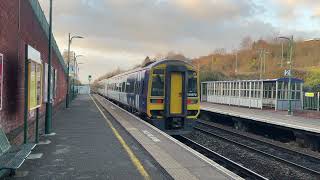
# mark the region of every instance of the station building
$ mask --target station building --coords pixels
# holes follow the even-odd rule
[[[40,104],[40,117],[43,117],[45,112],[46,90],[45,86],[47,78],[45,69],[48,69],[48,48],[49,26],[45,16],[37,0],[0,0],[0,53],[1,69],[0,73],[1,79],[1,101],[2,107],[0,111],[0,126],[5,132],[11,143],[18,144],[22,142],[24,119],[24,108],[25,100],[24,96],[25,88],[25,71],[26,45],[33,47],[40,55],[43,72],[42,77],[42,96]],[[65,101],[67,85],[66,84],[66,76],[67,70],[62,56],[56,42],[53,37],[52,58],[52,70],[55,81],[54,83],[54,92],[53,101],[55,110]],[[34,127],[35,112],[32,110],[28,112],[28,129],[30,137],[34,134]]]

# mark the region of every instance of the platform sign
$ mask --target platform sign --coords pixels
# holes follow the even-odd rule
[[[3,89],[3,69],[4,71],[3,67],[3,63],[4,65],[3,60],[3,54],[0,54],[0,110],[2,110],[2,103]]]
[[[31,110],[41,107],[42,101],[42,65],[41,60],[40,53],[30,46],[28,46],[28,58],[29,62],[28,85],[28,109]]]
[[[314,97],[315,95],[315,93],[310,92],[306,92],[305,95],[305,97]]]

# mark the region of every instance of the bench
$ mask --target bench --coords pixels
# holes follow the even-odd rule
[[[0,128],[0,170],[8,170],[10,171],[10,175],[14,175],[16,170],[21,166],[27,157],[28,157],[32,150],[36,145],[36,144],[29,143],[31,144],[24,144],[20,146],[11,146],[7,138],[5,133],[1,127]]]

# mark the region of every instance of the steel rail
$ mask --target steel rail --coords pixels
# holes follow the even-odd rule
[[[246,179],[261,180],[266,180],[269,178],[266,178],[251,170],[227,158],[215,152],[184,136],[180,135],[181,136],[175,136],[176,139],[197,151],[212,160],[228,169],[233,172]]]
[[[320,172],[314,170],[307,167],[305,167],[287,160],[276,156],[265,152],[254,148],[249,146],[235,141],[221,136],[207,130],[206,130],[196,127],[193,128],[196,130],[204,133],[218,138],[241,147],[248,149],[252,151],[257,152],[265,156],[272,158],[276,160],[290,165],[295,167],[299,169],[315,175],[320,176]]]
[[[233,134],[237,136],[240,136],[244,138],[247,138],[256,142],[264,144],[267,144],[275,148],[290,152],[291,153],[299,155],[304,157],[313,161],[319,161],[320,164],[320,158],[318,157],[313,156],[303,152],[299,152],[296,150],[290,149],[286,147],[284,147],[274,144],[271,142],[270,142],[246,135],[233,131],[227,129],[223,127],[218,126],[212,123],[213,122],[208,122],[204,120],[197,120],[197,123],[211,127],[221,130],[225,132]]]

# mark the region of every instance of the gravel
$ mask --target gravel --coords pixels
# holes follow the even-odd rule
[[[316,171],[320,171],[320,160],[315,158],[309,157],[307,157],[299,153],[294,152],[282,149],[282,148],[275,146],[270,145],[270,144],[257,141],[251,138],[244,138],[241,136],[225,131],[221,129],[210,126],[200,124],[196,126],[199,127],[213,133],[234,141],[248,146],[259,150],[283,159],[290,160],[290,162],[292,162],[311,169]]]
[[[198,131],[194,131],[192,134],[187,135],[187,137],[208,148],[250,169],[261,175],[270,179],[280,179],[284,180],[286,179],[291,180],[295,179],[299,180],[314,179],[319,179],[320,177],[316,177],[305,172],[301,170],[286,164],[260,154],[242,147],[233,144],[209,135],[202,133]]]

